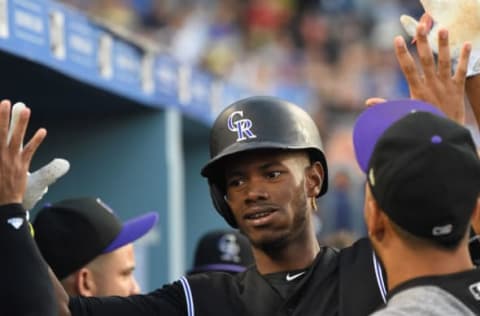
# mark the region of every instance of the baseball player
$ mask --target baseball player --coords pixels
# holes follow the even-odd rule
[[[27,184],[27,174],[32,157],[47,134],[45,129],[39,129],[23,148],[22,144],[31,111],[26,106],[19,111],[17,124],[13,130],[11,140],[7,141],[8,130],[10,119],[11,103],[4,99],[0,104],[0,178],[3,182],[0,186],[0,243],[0,251],[2,255],[0,262],[0,268],[3,273],[0,291],[0,310],[1,314],[18,315],[57,315],[54,292],[48,274],[47,266],[43,261],[31,235],[31,230],[28,223],[27,214],[21,205]]]
[[[414,101],[383,103],[367,110],[359,117],[354,129],[354,141],[358,160],[367,177],[365,205],[365,216],[370,239],[385,268],[388,281],[388,305],[374,316],[393,315],[480,315],[480,272],[471,261],[468,245],[472,218],[478,218],[480,211],[480,162],[475,144],[468,130],[455,122],[441,116],[419,110],[407,114],[398,120],[394,120],[384,114],[397,111],[396,107],[403,107]],[[386,129],[372,124],[381,120]],[[370,155],[370,144],[375,145]]]
[[[33,223],[35,231],[35,239],[44,258],[70,296],[126,296],[140,293],[140,288],[133,274],[135,268],[134,241],[143,236],[155,225],[158,215],[153,211],[128,220],[122,223],[107,204],[98,198],[90,197],[81,197],[62,200],[56,203],[45,205],[38,213]]]
[[[407,48],[404,40],[400,37],[395,38],[395,51],[402,70],[407,80],[412,98],[424,100],[439,107],[452,119],[461,124],[465,124],[465,107],[463,95],[463,90],[465,89],[468,100],[478,125],[480,121],[480,69],[474,57],[479,56],[478,46],[469,45],[474,58],[466,64],[450,59],[449,36],[447,29],[440,29],[437,37],[439,42],[435,49],[438,54],[438,68],[436,68],[429,39],[432,35],[430,29],[434,23],[431,16],[427,13],[422,16],[416,31],[416,45],[422,71],[418,71],[415,63]],[[480,215],[472,221],[469,246],[471,256],[476,265],[480,265]],[[462,19],[456,19],[456,36],[469,33],[467,18],[464,24]],[[450,77],[451,64],[456,64],[457,70],[451,80],[444,80]],[[460,50],[461,41],[457,38],[452,39],[457,50]],[[374,104],[381,100],[370,99],[367,103]],[[461,51],[464,55],[466,46],[464,45]],[[465,6],[459,6],[456,10],[461,7],[464,11]],[[467,75],[465,84],[463,79]]]
[[[327,191],[327,167],[318,130],[312,119],[305,111],[290,103],[271,97],[252,97],[237,102],[225,109],[216,120],[211,131],[211,159],[202,170],[202,174],[208,179],[214,204],[217,210],[232,227],[239,228],[250,240],[256,265],[236,275],[221,273],[198,274],[189,276],[146,295],[139,295],[126,298],[71,298],[70,309],[72,315],[247,315],[367,315],[383,302],[376,277],[374,256],[368,240],[364,239],[340,253],[328,247],[320,247],[316,239],[313,218],[316,207],[316,199]],[[357,291],[369,294],[360,297]]]
[[[351,315],[368,315],[384,302],[386,290],[382,268],[367,239],[361,239],[351,247],[338,252],[328,247],[321,247],[316,240],[312,219],[316,206],[316,199],[327,191],[327,166],[317,128],[309,115],[293,104],[275,98],[265,97],[254,97],[239,101],[228,107],[219,115],[211,131],[211,159],[203,169],[202,174],[208,179],[214,204],[217,210],[231,226],[239,228],[251,242],[256,265],[236,275],[220,273],[202,274],[189,276],[146,295],[139,295],[126,298],[74,298],[61,302],[70,306],[65,314],[80,315],[162,315]]]
[[[312,220],[317,198],[326,192],[328,171],[318,131],[312,119],[301,109],[290,103],[270,97],[254,97],[239,101],[228,107],[219,115],[212,129],[210,150],[212,158],[202,170],[202,174],[208,179],[215,207],[231,226],[239,228],[251,242],[256,265],[239,274],[233,275],[221,273],[203,274],[189,276],[146,295],[139,295],[126,298],[78,298],[67,299],[61,302],[69,304],[71,315],[263,315],[368,315],[382,304],[385,293],[384,275],[379,262],[367,239],[362,239],[350,247],[338,252],[328,247],[320,247],[316,240]]]

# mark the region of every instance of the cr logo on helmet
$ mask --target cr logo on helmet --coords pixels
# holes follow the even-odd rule
[[[252,128],[253,124],[251,120],[249,119],[239,119],[235,121],[234,122],[234,117],[238,115],[242,118],[243,118],[243,111],[235,111],[228,116],[227,126],[228,124],[228,129],[233,132],[237,132],[237,142],[242,141],[248,139],[256,138],[256,136],[250,129]]]

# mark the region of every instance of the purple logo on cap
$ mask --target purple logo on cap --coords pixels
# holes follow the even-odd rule
[[[438,144],[442,142],[442,140],[441,136],[437,135],[435,135],[431,138],[431,142],[434,144]]]
[[[226,234],[222,236],[218,242],[218,248],[221,253],[221,259],[225,261],[229,261],[238,263],[239,261],[240,263],[240,255],[239,257],[240,250],[240,246],[238,243],[236,236],[233,234]]]

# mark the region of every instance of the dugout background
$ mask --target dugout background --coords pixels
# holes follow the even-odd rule
[[[31,170],[35,170],[57,157],[70,160],[71,170],[52,187],[32,213],[34,217],[40,205],[65,198],[79,196],[97,196],[110,205],[123,220],[151,210],[159,212],[159,223],[151,234],[136,243],[137,275],[144,291],[154,289],[171,280],[178,278],[190,266],[196,240],[206,230],[226,225],[213,209],[210,199],[206,182],[200,175],[201,166],[208,160],[208,124],[174,110],[154,108],[76,80],[36,63],[16,57],[5,52],[0,52],[0,62],[2,73],[0,77],[1,97],[24,102],[33,109],[29,134],[40,127],[47,127],[48,135],[34,159]]]

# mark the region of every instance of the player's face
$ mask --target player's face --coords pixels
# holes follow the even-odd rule
[[[254,247],[266,250],[278,247],[281,248],[293,240],[300,240],[308,234],[308,229],[313,229],[311,223],[311,213],[309,205],[309,198],[312,194],[305,180],[307,175],[311,168],[308,156],[303,152],[291,152],[270,150],[246,152],[238,155],[225,163],[226,184],[226,199],[234,215],[239,228],[247,235]]]
[[[91,268],[93,275],[95,286],[95,296],[127,296],[140,293],[140,290],[138,284],[133,274],[135,266],[134,249],[132,244],[129,244],[110,253],[104,254],[97,258],[98,262],[94,263]]]

